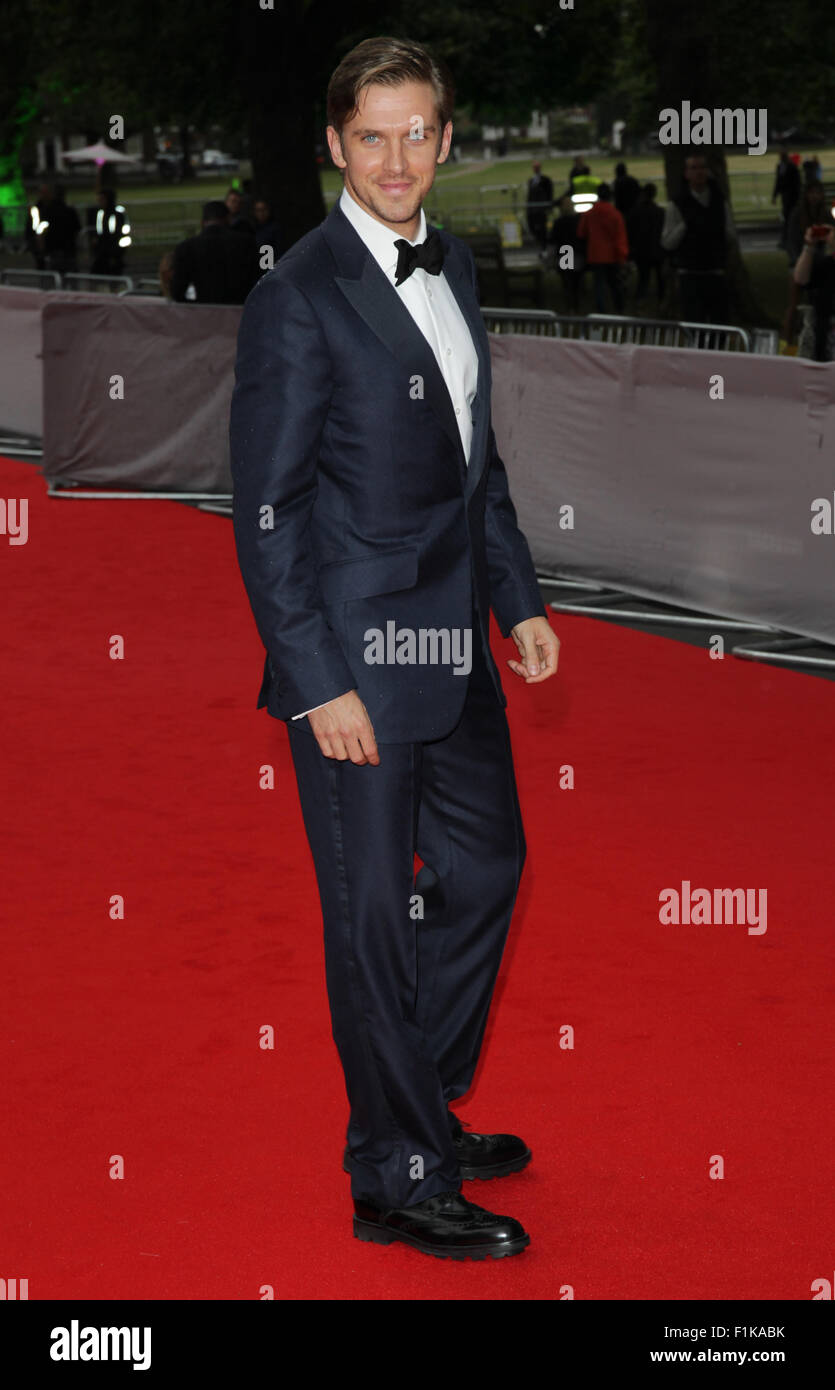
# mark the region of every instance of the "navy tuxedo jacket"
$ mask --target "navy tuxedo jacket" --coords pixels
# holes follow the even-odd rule
[[[239,331],[230,427],[234,531],[239,564],[267,659],[258,704],[283,721],[356,688],[368,711],[378,742],[428,741],[451,733],[462,712],[468,680],[452,662],[368,664],[369,632],[472,629],[474,605],[497,696],[506,703],[488,641],[490,606],[505,637],[520,620],[545,613],[526,540],[520,531],[490,421],[491,377],[489,344],[479,307],[473,255],[465,244],[442,229],[445,275],[471,333],[478,358],[477,394],[472,405],[473,439],[467,466],[452,400],[431,348],[375,259],[337,204],[319,227],[307,234],[257,283],[245,302]]]

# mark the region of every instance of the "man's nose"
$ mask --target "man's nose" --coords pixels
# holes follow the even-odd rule
[[[400,173],[405,169],[407,161],[407,156],[402,144],[399,140],[394,140],[389,143],[385,161],[385,171],[388,173]]]

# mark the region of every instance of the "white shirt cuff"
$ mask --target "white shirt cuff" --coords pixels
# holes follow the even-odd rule
[[[321,704],[320,706],[314,707],[310,710],[306,711],[291,717],[293,721],[301,718],[308,714],[316,709],[324,707]],[[329,703],[328,701],[323,703]]]

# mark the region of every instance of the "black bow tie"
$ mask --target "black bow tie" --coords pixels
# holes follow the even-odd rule
[[[422,268],[430,274],[438,275],[442,269],[444,257],[444,248],[437,229],[433,228],[429,230],[425,241],[417,245],[412,245],[404,239],[398,239],[394,244],[398,250],[398,258],[395,284],[398,286],[411,275],[416,266]]]

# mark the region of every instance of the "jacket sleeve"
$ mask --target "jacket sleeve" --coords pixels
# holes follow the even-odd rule
[[[278,698],[288,717],[300,710],[309,710],[358,687],[337,639],[328,624],[318,586],[310,535],[310,519],[317,493],[317,470],[319,449],[331,395],[331,362],[321,326],[303,291],[273,271],[262,277],[249,294],[241,316],[230,418],[230,456],[233,485],[233,525],[239,564],[255,620],[278,686]]]
[[[502,635],[506,638],[514,626],[530,617],[547,615],[540,593],[535,570],[526,539],[518,525],[516,512],[510,496],[506,469],[499,455],[491,422],[489,426],[485,518],[486,551],[490,586],[490,602]],[[474,260],[471,255],[471,272],[474,290],[478,298],[477,279]]]

